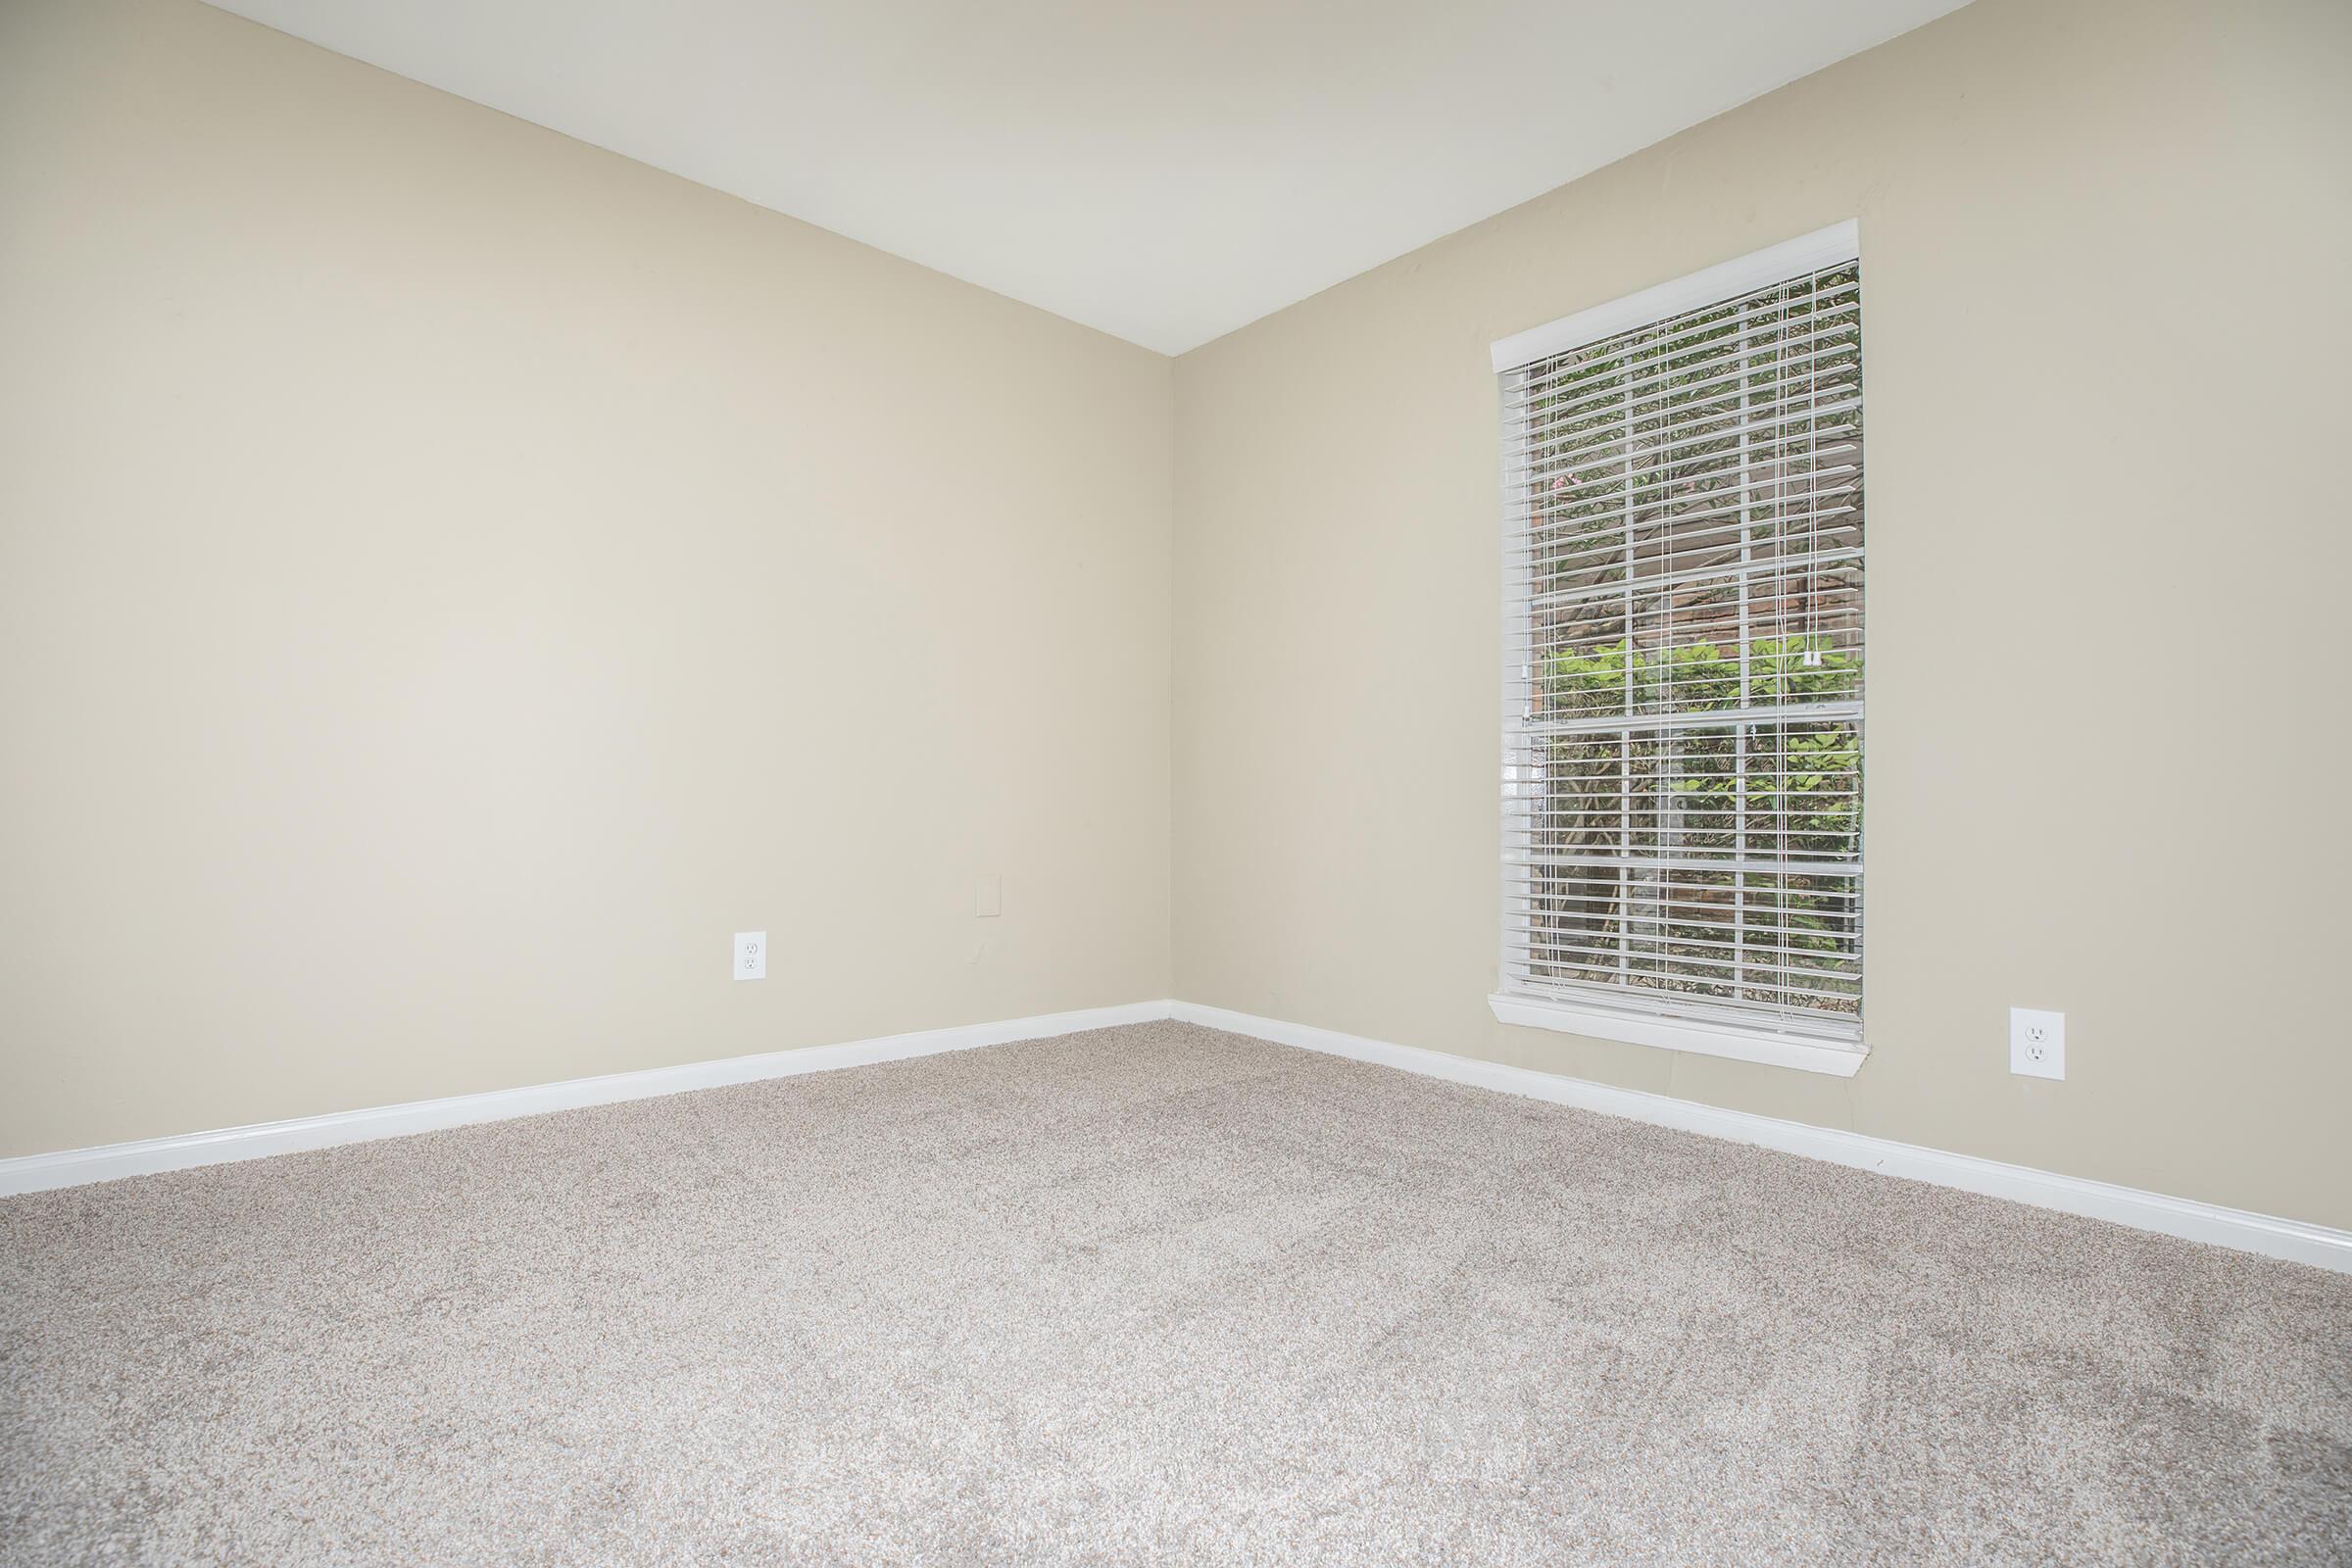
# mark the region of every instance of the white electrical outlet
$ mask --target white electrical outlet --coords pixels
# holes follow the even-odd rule
[[[993,918],[1001,916],[1001,878],[996,874],[982,874],[976,880],[976,917]]]
[[[2065,1016],[2062,1012],[2013,1007],[2010,1014],[2011,1071],[2015,1074],[2063,1080],[2065,1076]]]
[[[737,981],[764,979],[766,972],[766,936],[764,932],[737,932],[733,938],[733,976]]]

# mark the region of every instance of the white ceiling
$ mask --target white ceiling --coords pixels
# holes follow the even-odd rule
[[[776,210],[1159,351],[1181,352],[1944,13],[1960,0],[225,0],[224,10]]]

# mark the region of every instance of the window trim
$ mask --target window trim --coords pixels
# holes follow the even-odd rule
[[[1848,220],[1494,341],[1491,346],[1492,369],[1497,375],[1639,327],[1861,257],[1857,220]],[[1497,1022],[1844,1077],[1855,1075],[1872,1051],[1868,1040],[1822,1041],[1769,1028],[1663,1016],[1496,989],[1487,998]],[[1500,954],[1510,941],[1511,900],[1507,882],[1499,896]],[[1504,574],[1503,632],[1506,651],[1511,642],[1512,586]],[[1862,835],[1866,842],[1872,813],[1867,808],[1869,769],[1862,774]],[[1860,982],[1867,998],[1867,967]]]
[[[1713,1025],[1679,1018],[1652,1017],[1545,998],[1495,992],[1487,999],[1495,1018],[1502,1023],[1846,1077],[1854,1076],[1869,1054],[1869,1046],[1816,1041],[1767,1030]]]
[[[1679,315],[1779,283],[1800,274],[1859,259],[1858,221],[1849,220],[1493,342],[1492,368],[1498,374]]]

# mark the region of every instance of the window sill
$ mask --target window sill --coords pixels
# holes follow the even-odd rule
[[[1847,1077],[1856,1073],[1868,1054],[1868,1047],[1817,1042],[1678,1020],[1642,1018],[1563,1002],[1498,993],[1489,997],[1495,1018],[1504,1023]]]

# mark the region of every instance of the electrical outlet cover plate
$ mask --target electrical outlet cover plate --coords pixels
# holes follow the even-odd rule
[[[2063,1080],[2065,1076],[2065,1017],[2062,1012],[2013,1007],[2010,1014],[2011,1069],[2014,1074]]]
[[[733,939],[733,977],[738,980],[764,979],[766,971],[766,937],[764,932],[737,932]]]

